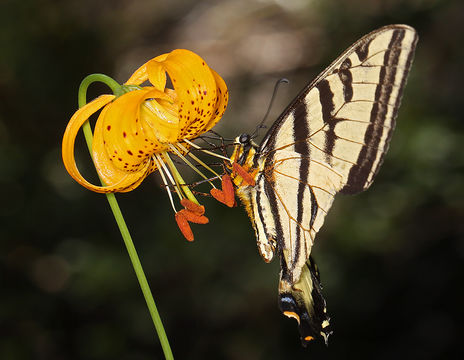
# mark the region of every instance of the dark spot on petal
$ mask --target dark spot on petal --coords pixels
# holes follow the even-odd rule
[[[123,136],[125,139],[127,135],[126,132],[123,132]]]
[[[109,124],[107,127],[108,132],[109,131],[111,130],[111,126]]]
[[[127,150],[127,152],[129,155],[133,155],[133,153],[129,150]]]

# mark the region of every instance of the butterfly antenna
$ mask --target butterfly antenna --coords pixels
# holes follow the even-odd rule
[[[285,78],[280,78],[276,83],[274,87],[273,93],[268,107],[267,111],[262,120],[256,128],[256,129],[251,136],[252,139],[256,138],[258,135],[260,129],[267,128],[264,124],[269,114],[276,96],[277,95],[277,91],[279,87],[282,83],[288,84],[289,80]]]

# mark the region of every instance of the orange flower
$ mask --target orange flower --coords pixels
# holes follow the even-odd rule
[[[62,149],[63,162],[69,174],[81,185],[95,192],[125,192],[135,189],[145,177],[169,161],[168,152],[184,154],[189,147],[189,141],[209,130],[220,120],[226,108],[228,100],[227,88],[222,78],[203,61],[199,56],[188,50],[175,50],[170,53],[161,55],[149,61],[136,70],[122,88],[124,93],[118,97],[114,95],[102,95],[79,109],[72,117],[68,124],[63,138]],[[79,130],[89,117],[101,109],[95,126],[92,150],[93,159],[98,173],[104,185],[100,186],[89,183],[80,173],[75,163],[74,152],[75,139]],[[167,75],[171,80],[173,89],[167,88]],[[186,191],[183,187],[179,187],[176,192]],[[151,86],[141,86],[147,80]]]

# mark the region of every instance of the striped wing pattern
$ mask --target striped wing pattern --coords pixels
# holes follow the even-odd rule
[[[257,210],[258,243],[267,245],[268,239],[276,240],[282,266],[282,279],[292,284],[298,281],[302,270],[309,256],[314,241],[337,192],[353,194],[367,189],[373,181],[388,148],[407,75],[411,65],[417,39],[415,30],[405,25],[391,25],[372,32],[355,43],[299,94],[269,130],[258,150],[258,155],[264,163],[264,168],[257,178],[255,197],[252,201]]]

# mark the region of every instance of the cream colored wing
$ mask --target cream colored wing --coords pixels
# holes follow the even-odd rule
[[[391,25],[370,33],[355,43],[299,94],[269,130],[258,151],[260,160],[265,162],[264,169],[257,180],[255,204],[257,212],[257,226],[263,228],[267,238],[276,242],[282,265],[282,279],[292,284],[299,280],[301,271],[309,256],[315,238],[333,201],[335,194],[339,192],[353,194],[367,189],[373,181],[388,148],[407,75],[410,68],[418,36],[413,28],[403,25]]]

